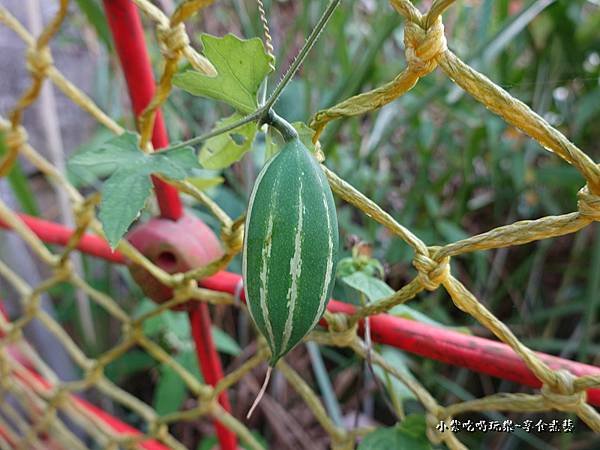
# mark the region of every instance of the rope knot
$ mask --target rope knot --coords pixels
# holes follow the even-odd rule
[[[600,221],[600,196],[594,194],[590,192],[586,184],[582,189],[580,189],[577,195],[578,199],[578,209],[581,215],[585,216],[595,221]]]
[[[54,393],[51,393],[51,397],[49,401],[49,404],[56,408],[61,408],[68,404],[68,403],[71,398],[68,392],[63,388],[59,388],[55,386],[53,388]]]
[[[348,317],[340,314],[328,314],[327,319],[329,329],[329,333],[332,344],[338,347],[351,347],[355,341],[357,336],[358,324],[356,323],[349,327]]]
[[[576,410],[581,406],[586,403],[587,395],[585,390],[580,391],[576,391],[573,383],[576,377],[567,370],[562,369],[555,372],[556,378],[556,386],[551,386],[544,384],[541,389],[541,394],[547,404],[553,409],[561,411],[572,412]]]
[[[28,136],[25,128],[19,125],[19,126],[11,128],[6,131],[5,138],[5,142],[8,149],[12,151],[17,151],[28,141]]]
[[[197,281],[192,279],[190,280],[186,280],[182,277],[180,280],[176,280],[176,284],[173,288],[172,300],[175,300],[177,305],[178,305],[187,301],[193,297],[194,291],[198,286]]]
[[[73,266],[72,261],[68,258],[62,258],[58,255],[55,255],[56,257],[53,263],[53,267],[54,275],[58,281],[68,281],[73,273]]]
[[[12,168],[19,154],[20,149],[27,141],[28,137],[25,128],[19,125],[18,126],[7,129],[5,135],[5,143],[8,151],[6,153],[0,160],[0,178],[8,174]]]
[[[439,16],[429,29],[425,30],[419,25],[410,21],[406,23],[404,34],[405,53],[407,61],[409,67],[417,76],[422,77],[433,71],[437,66],[437,56],[447,50],[447,43],[444,32],[444,26]]]
[[[98,193],[94,193],[86,198],[83,202],[80,202],[74,205],[73,208],[77,228],[86,229],[89,225],[95,218],[95,208],[100,202],[102,196]]]
[[[99,362],[95,361],[88,367],[86,369],[84,373],[84,379],[87,386],[95,385],[102,379],[103,375],[103,366]]]
[[[40,49],[33,47],[28,47],[26,54],[26,66],[29,71],[35,76],[39,78],[45,77],[47,71],[53,64],[53,60],[50,51],[48,47],[44,47]]]
[[[161,51],[166,58],[173,59],[178,58],[186,46],[189,45],[189,38],[187,34],[183,23],[180,23],[173,27],[161,25],[157,25],[157,35]]]
[[[244,221],[240,220],[237,220],[230,225],[222,227],[221,232],[221,240],[225,243],[227,250],[228,254],[235,254],[242,250],[243,245],[244,227]]]
[[[444,282],[450,274],[449,257],[446,257],[438,261],[431,257],[430,254],[426,255],[419,253],[417,253],[414,258],[412,263],[418,272],[418,277],[422,284],[427,290],[432,291],[438,288],[438,286]]]

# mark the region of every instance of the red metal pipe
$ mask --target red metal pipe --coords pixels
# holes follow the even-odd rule
[[[10,437],[7,431],[5,431],[1,426],[0,428],[0,437],[4,439],[8,445],[9,444],[13,449],[16,445],[16,442],[13,442],[13,441]]]
[[[124,436],[136,436],[143,433],[123,422],[101,409],[73,394],[68,394],[73,400],[76,403],[100,421],[103,422],[115,432]],[[30,360],[15,346],[10,345],[3,348],[16,360],[24,367],[30,377],[26,377],[15,371],[15,376],[27,383],[32,391],[49,391],[52,387],[51,383],[36,372]],[[141,447],[146,450],[168,450],[168,448],[155,440],[148,439],[140,442]],[[17,442],[11,442],[7,433],[0,426],[0,436],[4,437],[11,445],[16,446]],[[2,300],[0,298],[0,314],[7,320],[7,316],[3,308]],[[0,338],[5,336],[0,330]],[[35,383],[32,382],[31,378],[35,379]]]
[[[144,32],[138,10],[131,0],[104,0],[104,6],[115,44],[126,79],[135,115],[139,116],[151,101],[155,92],[155,83],[144,37]],[[153,177],[156,195],[162,217],[174,220],[180,219],[183,215],[183,206],[177,190],[173,187],[159,179]],[[197,352],[207,363],[203,368],[203,374],[205,378],[218,381],[222,376],[221,362],[212,341],[203,341],[204,334],[199,334],[194,337]],[[169,140],[160,108],[156,114],[152,138],[152,142],[155,150],[168,146]],[[223,427],[215,421],[218,436],[222,450],[235,450],[237,446],[237,436],[231,431]],[[208,327],[208,334],[211,328],[210,315],[203,318],[202,323]],[[225,410],[230,411],[229,401],[221,404]],[[227,399],[227,393],[224,392],[220,399]],[[208,309],[199,311],[208,313]]]
[[[102,422],[118,434],[124,436],[137,436],[142,434],[140,431],[121,421],[105,411],[82,399],[75,395],[71,395],[72,400],[101,422]],[[148,439],[141,441],[139,445],[146,450],[169,450],[169,448],[155,440]],[[48,392],[52,386],[50,382],[43,378],[38,373],[28,368],[30,376],[34,378],[38,384],[37,389],[42,388]],[[36,390],[36,386],[29,382],[27,378],[21,377],[22,380],[30,385],[31,389]]]
[[[210,349],[214,348],[212,336],[212,328],[208,304],[202,302],[189,312],[189,317],[192,335],[196,344],[196,351],[201,370],[204,375],[206,383],[214,387],[223,377],[223,373],[219,358]],[[230,448],[234,449],[237,447],[236,436],[226,427],[218,421],[215,422],[216,433],[222,448]],[[219,403],[228,411],[232,410],[227,393],[224,391],[219,394]],[[204,344],[204,348],[200,347]]]
[[[71,229],[59,224],[24,214],[20,214],[19,217],[41,240],[49,244],[55,244],[63,246],[67,244],[73,232]],[[96,235],[86,234],[79,241],[77,248],[86,253],[112,262],[124,264],[126,259],[120,253],[112,251],[107,245],[105,241]],[[0,220],[0,228],[10,228],[8,225]]]
[[[450,364],[536,388],[540,387],[540,382],[519,357],[508,345],[488,339],[468,335],[422,323],[385,314],[370,317],[370,324],[373,341],[392,346],[411,353]],[[539,352],[535,353],[553,369],[566,369],[576,375],[600,375],[600,367],[575,362]],[[241,282],[241,275],[224,271],[201,280],[200,284],[207,289],[236,294]],[[38,220],[27,224],[39,237],[47,233],[43,228],[47,223],[60,230],[60,239],[54,239],[53,243],[66,244],[70,231],[67,227],[49,222]],[[79,247],[83,252],[90,247],[96,251],[95,255],[103,257],[111,252],[107,243],[97,236],[87,235],[86,243],[89,247]],[[328,307],[329,311],[350,314],[354,311],[354,306],[331,299]],[[588,389],[588,404],[600,407],[600,389]],[[113,260],[120,263],[124,263],[125,258],[116,251]],[[239,291],[240,299],[245,301],[243,289]],[[8,227],[0,221],[0,227]]]
[[[154,96],[155,88],[155,82],[149,57],[144,37],[144,32],[137,8],[131,0],[104,0],[104,7],[112,33],[115,47],[121,63],[126,80],[133,109],[136,117],[141,114]],[[183,213],[182,203],[177,190],[172,186],[157,178],[153,177],[156,195],[162,217],[174,220],[179,219]],[[153,130],[152,141],[155,150],[169,146],[169,142],[167,132],[160,108],[157,112]]]
[[[98,419],[103,422],[111,428],[117,433],[125,436],[129,435],[136,436],[141,434],[141,432],[125,423],[103,410],[86,401],[75,396],[73,396],[75,402],[77,403]],[[169,450],[169,448],[155,440],[145,440],[139,444],[143,449],[150,450]]]
[[[401,318],[386,314],[370,315],[371,336],[374,342],[389,345],[411,353],[450,364],[467,368],[471,370],[536,388],[541,387],[541,382],[525,364],[512,348],[500,342],[465,334],[415,321]],[[600,375],[600,367],[575,362],[539,352],[535,353],[553,369],[567,369],[576,376],[593,375]],[[199,281],[202,286],[209,289],[234,294],[241,280],[241,275],[227,272],[222,272]],[[350,314],[355,312],[355,307],[349,304],[331,299],[328,305],[328,312]],[[589,389],[587,402],[600,407],[600,389]],[[244,290],[240,291],[240,299],[245,301]],[[362,322],[359,332],[364,333]],[[320,325],[327,325],[323,319]]]
[[[542,384],[510,346],[501,342],[470,335],[384,314],[369,317],[373,342],[394,346],[411,353],[450,364],[467,368],[471,370],[539,389]],[[553,370],[565,369],[577,376],[600,375],[600,368],[576,362],[539,352],[534,353]],[[350,314],[354,311],[354,306],[345,303],[332,301],[329,308],[331,312]],[[589,389],[587,402],[600,407],[600,389]]]

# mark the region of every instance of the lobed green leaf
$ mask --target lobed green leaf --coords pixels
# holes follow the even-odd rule
[[[132,223],[139,215],[152,191],[151,174],[156,173],[175,180],[181,180],[190,175],[192,170],[200,168],[192,147],[186,147],[150,154],[143,153],[138,146],[138,137],[136,133],[126,132],[121,135],[113,138],[97,147],[78,154],[70,159],[69,166],[78,171],[97,171],[101,169],[110,175],[102,187],[102,200],[100,206],[99,217],[109,244],[114,248]]]
[[[257,92],[262,82],[271,70],[269,66],[269,59],[261,39],[255,38],[245,40],[228,33],[225,37],[217,37],[202,33],[201,38],[204,49],[204,53],[218,72],[217,76],[211,77],[191,70],[175,76],[172,83],[194,95],[206,97],[226,102],[242,114],[249,114],[258,108]]]

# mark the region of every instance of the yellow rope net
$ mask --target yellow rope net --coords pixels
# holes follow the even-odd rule
[[[215,418],[236,433],[250,449],[263,448],[243,423],[224,410],[216,400],[219,393],[233,385],[265,360],[267,351],[263,346],[241,366],[227,375],[215,388],[203,384],[160,347],[142,333],[143,322],[164,312],[168,308],[191,299],[216,304],[236,304],[232,296],[200,288],[195,280],[223,269],[241,248],[242,227],[207,196],[188,182],[169,182],[204,205],[221,222],[227,253],[219,261],[187,273],[170,275],[154,265],[124,240],[117,249],[133,262],[140,265],[175,292],[172,300],[133,320],[116,300],[93,288],[73,271],[68,257],[85,231],[102,235],[101,227],[94,214],[95,197],[85,199],[56,168],[30,145],[22,121],[24,111],[36,101],[43,83],[48,81],[99,122],[117,135],[125,131],[86,95],[63,76],[54,65],[48,44],[66,18],[68,0],[60,0],[58,12],[39,36],[33,36],[4,6],[0,6],[0,22],[18,35],[27,44],[27,65],[32,83],[5,118],[0,118],[0,131],[4,132],[8,151],[0,163],[0,175],[6,175],[18,156],[27,160],[55,184],[68,193],[76,220],[76,233],[61,253],[52,253],[0,198],[0,219],[11,227],[43,263],[51,268],[51,275],[36,286],[30,286],[7,264],[0,260],[0,274],[21,295],[22,315],[10,323],[0,314],[0,394],[0,398],[14,397],[19,405],[0,400],[0,449],[10,449],[15,441],[20,449],[45,448],[41,436],[47,436],[66,449],[84,449],[86,444],[65,425],[66,418],[80,427],[103,449],[138,448],[139,443],[152,437],[172,449],[186,448],[167,430],[170,425],[207,416]],[[578,191],[577,212],[514,223],[443,246],[429,246],[385,211],[329,169],[323,168],[335,193],[407,243],[414,251],[415,278],[391,296],[363,307],[350,317],[326,314],[331,330],[313,332],[309,338],[321,344],[349,347],[363,358],[369,353],[371,361],[406,384],[427,411],[428,436],[433,443],[443,442],[451,449],[466,448],[451,430],[439,431],[435,425],[468,411],[538,411],[555,410],[574,413],[594,431],[600,432],[600,414],[586,402],[586,389],[600,387],[600,376],[576,377],[566,371],[553,371],[484,306],[451,272],[449,258],[471,252],[506,247],[577,232],[600,218],[600,166],[532,110],[472,68],[447,48],[441,16],[454,0],[435,0],[426,15],[421,13],[408,0],[391,0],[392,7],[404,17],[404,38],[407,66],[393,81],[373,91],[355,96],[315,115],[311,123],[317,138],[329,121],[374,110],[407,92],[422,78],[439,67],[453,81],[489,109],[579,170],[587,184]],[[423,290],[434,291],[442,286],[457,307],[481,323],[502,341],[511,347],[544,385],[536,394],[499,394],[442,407],[417,381],[386,362],[377,352],[371,352],[356,332],[358,321],[412,299]],[[199,402],[193,409],[160,416],[149,406],[107,379],[104,368],[136,345],[158,361],[172,368]],[[40,308],[40,296],[59,283],[67,282],[86,293],[90,299],[123,325],[119,344],[94,359],[88,357],[62,327]],[[197,70],[207,74],[215,72],[210,62],[191,47],[183,22],[212,1],[183,0],[170,18],[148,0],[134,0],[142,13],[156,24],[156,35],[165,61],[154,99],[139,119],[142,148],[147,150],[156,111],[169,96],[178,61],[183,57]],[[105,427],[69,395],[92,388],[141,417],[147,424],[145,434],[124,437]],[[84,373],[78,381],[62,382],[23,337],[23,327],[35,318],[45,324]],[[332,449],[354,448],[357,437],[367,434],[372,428],[346,429],[336,425],[328,416],[318,396],[293,369],[282,360],[277,367],[330,436]],[[31,362],[34,370],[50,383],[49,388],[35,378],[9,348],[15,348]]]

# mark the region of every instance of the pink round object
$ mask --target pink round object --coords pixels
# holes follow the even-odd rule
[[[134,247],[157,266],[169,273],[185,272],[189,270],[204,266],[223,255],[223,250],[217,237],[205,223],[193,215],[186,214],[176,221],[159,218],[154,218],[146,223],[137,226],[129,232],[126,238]],[[128,261],[127,265],[132,276],[146,296],[158,303],[164,302],[172,298],[173,294],[172,289],[164,285],[141,266]],[[187,304],[181,304],[173,309],[179,310],[187,309]]]

